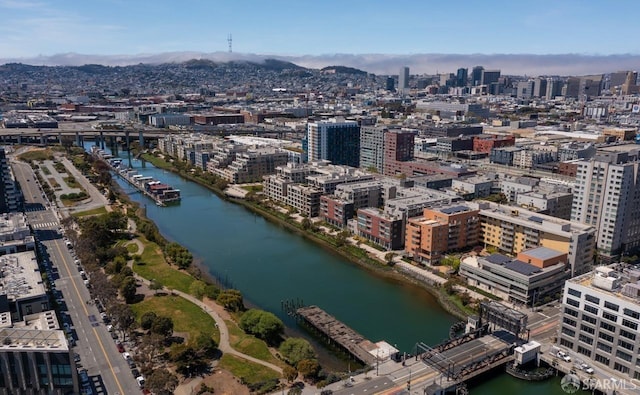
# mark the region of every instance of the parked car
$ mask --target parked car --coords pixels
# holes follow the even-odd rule
[[[116,343],[116,346],[117,348],[120,353],[124,353],[125,351],[125,350],[124,346],[120,343]]]
[[[129,352],[124,352],[122,355],[125,360],[127,360],[127,361],[131,359],[131,356]]]
[[[137,378],[136,376],[136,380],[138,384],[138,385],[140,388],[144,388],[145,380],[143,376],[138,376]]]
[[[142,376],[141,375],[138,369],[135,368],[131,370],[132,374],[134,377],[135,378],[140,377],[138,376]]]

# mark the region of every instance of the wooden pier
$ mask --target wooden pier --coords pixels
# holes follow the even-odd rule
[[[308,324],[333,341],[359,361],[367,365],[374,365],[377,357],[369,352],[376,349],[376,345],[340,321],[317,306],[300,307],[296,311],[297,315],[303,319]]]

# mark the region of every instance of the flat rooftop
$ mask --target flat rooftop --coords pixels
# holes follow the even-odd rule
[[[38,266],[35,254],[33,251],[24,252],[0,256],[0,294],[6,294],[8,299],[13,301],[32,298],[46,294],[46,292]]]
[[[69,352],[67,340],[62,330],[37,330],[17,328],[0,328],[0,352],[15,351],[56,351],[54,350]]]

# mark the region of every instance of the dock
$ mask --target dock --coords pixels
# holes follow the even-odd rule
[[[156,180],[151,177],[141,175],[134,170],[124,166],[121,159],[115,158],[94,146],[92,152],[97,158],[105,162],[114,173],[126,181],[142,193],[155,201],[158,206],[165,206],[168,204],[179,203],[181,199],[180,190],[175,189],[168,185]]]
[[[376,363],[376,355],[372,354],[378,348],[375,344],[345,324],[323,310],[316,306],[300,307],[296,311],[297,315],[303,319],[308,324],[330,339],[360,362],[370,366]]]

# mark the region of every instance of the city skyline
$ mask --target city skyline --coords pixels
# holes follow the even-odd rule
[[[337,63],[356,67],[374,63],[370,72],[386,73],[386,67],[374,64],[396,59],[393,69],[404,59],[414,72],[456,71],[439,69],[438,59],[457,57],[493,57],[497,58],[531,56],[544,61],[538,67],[541,73],[548,56],[578,56],[588,62],[604,59],[639,64],[640,47],[625,38],[635,35],[633,13],[618,12],[634,5],[631,1],[595,2],[586,5],[571,0],[557,4],[549,1],[537,2],[534,9],[518,2],[486,1],[480,11],[470,3],[459,4],[453,13],[448,4],[400,2],[391,7],[383,1],[338,3],[331,0],[318,5],[281,0],[267,3],[252,1],[214,4],[202,1],[192,1],[181,7],[166,1],[153,2],[153,8],[143,3],[118,0],[79,3],[71,2],[0,0],[0,11],[4,17],[0,29],[3,39],[0,45],[1,61],[23,61],[27,63],[48,59],[53,55],[65,54],[69,57],[92,59],[97,56],[106,59],[103,64],[122,64],[109,60],[163,54],[171,61],[171,53],[218,54],[228,53],[228,36],[232,35],[232,50],[241,56],[274,57],[286,59],[307,67],[324,66]],[[589,20],[615,12],[617,23],[598,28]],[[421,66],[414,59],[428,54],[434,64]],[[474,64],[462,63],[455,67],[470,67]]]

